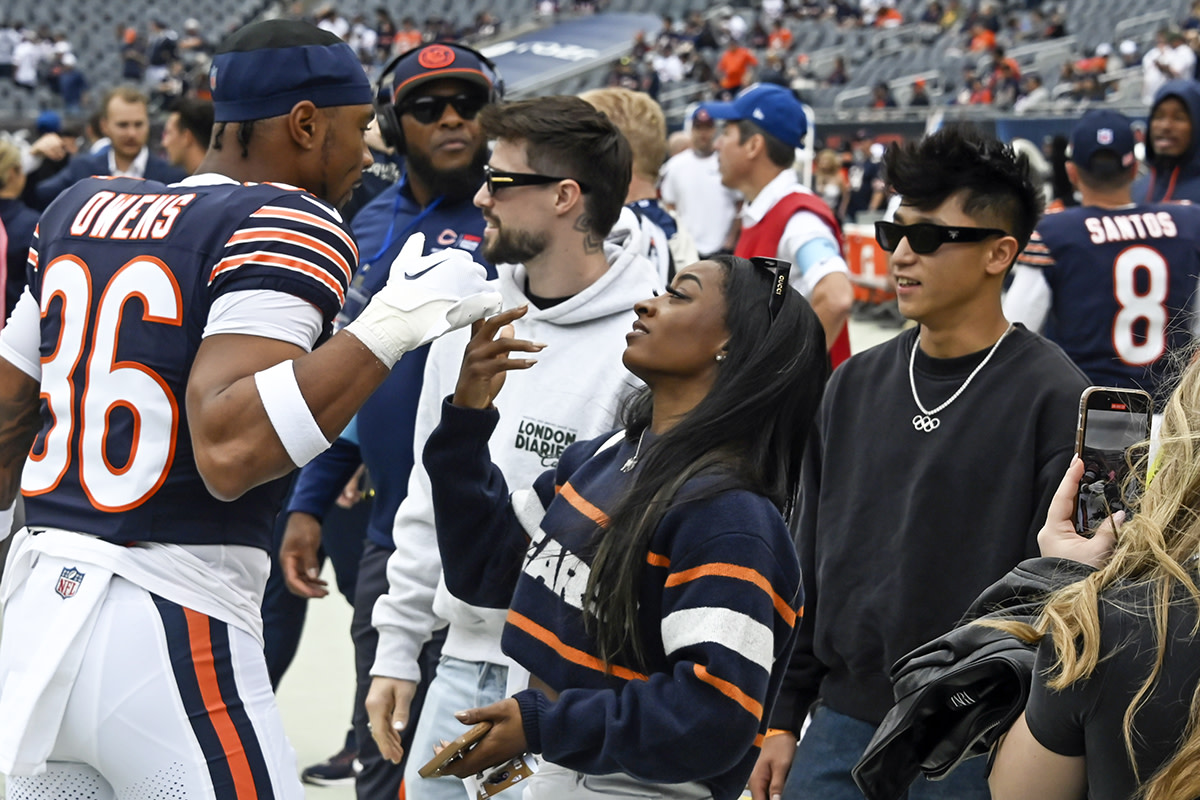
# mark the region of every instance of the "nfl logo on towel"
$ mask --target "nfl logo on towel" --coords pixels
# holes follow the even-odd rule
[[[68,567],[63,569],[58,579],[56,587],[56,592],[65,599],[72,597],[76,594],[85,574],[72,567]]]

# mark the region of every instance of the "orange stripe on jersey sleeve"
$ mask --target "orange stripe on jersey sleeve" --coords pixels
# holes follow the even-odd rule
[[[745,581],[753,584],[766,593],[771,599],[776,611],[790,627],[794,625],[798,614],[788,601],[778,594],[767,578],[755,570],[735,564],[723,563],[712,563],[671,574],[665,582],[665,587],[674,587],[702,577],[722,577]]]
[[[220,692],[210,638],[208,617],[190,609],[183,608],[186,619],[193,663],[202,699],[227,759],[238,800],[254,800],[257,796],[257,789],[244,746],[232,720]]]
[[[348,282],[352,279],[353,267],[346,261],[345,257],[334,248],[318,238],[303,233],[281,228],[268,228],[242,229],[235,233],[226,244],[226,246],[256,242],[269,242],[282,241],[312,250],[324,256],[337,265]]]
[[[264,206],[251,214],[251,218],[276,218],[309,224],[324,229],[338,238],[353,252],[356,262],[359,257],[359,251],[353,239],[349,236],[335,223],[318,215],[290,208],[274,206]]]
[[[669,557],[651,552],[648,552],[646,558],[647,563],[653,566],[664,568],[669,568],[671,563]]]
[[[258,252],[224,258],[216,265],[210,275],[209,283],[213,282],[221,273],[231,271],[251,262],[268,266],[275,266],[299,271],[319,281],[335,294],[340,304],[345,303],[345,295],[343,287],[325,271],[311,263],[298,258],[270,252],[258,251]]]
[[[551,631],[519,613],[510,609],[507,618],[507,623],[516,627],[550,648],[567,661],[604,673],[608,665],[599,658],[564,643]],[[648,680],[648,676],[617,665],[611,665],[611,674],[625,680]]]
[[[703,665],[694,664],[694,672],[698,679],[712,686],[729,698],[735,701],[744,709],[758,719],[762,719],[763,709],[762,704],[748,695],[735,685],[711,674]]]
[[[754,747],[761,749],[764,743],[766,737],[762,733],[756,734],[753,744]]]
[[[560,492],[561,496],[575,509],[604,529],[608,527],[610,520],[607,514],[580,495],[568,482],[563,485]]]

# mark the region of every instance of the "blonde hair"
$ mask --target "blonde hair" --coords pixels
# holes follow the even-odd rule
[[[604,113],[629,141],[633,154],[633,172],[652,181],[657,181],[659,170],[666,158],[667,148],[667,137],[665,117],[660,105],[645,93],[617,87],[589,90],[578,96]]]
[[[149,101],[147,95],[135,86],[124,84],[113,87],[106,92],[99,107],[103,118],[107,119],[110,103],[115,97],[129,104],[140,104],[149,108]]]
[[[9,174],[13,168],[20,168],[21,162],[21,151],[18,145],[14,142],[8,139],[0,138],[0,190],[7,184]]]
[[[817,155],[816,162],[817,171],[826,172],[840,171],[841,167],[841,161],[836,151],[830,148],[822,149]]]
[[[1092,675],[1100,662],[1100,593],[1119,584],[1138,584],[1150,587],[1153,606],[1146,620],[1153,628],[1156,645],[1154,664],[1124,713],[1123,730],[1126,751],[1140,783],[1134,752],[1134,718],[1155,687],[1162,671],[1167,644],[1167,614],[1182,588],[1197,607],[1198,615],[1190,635],[1200,634],[1200,591],[1193,575],[1194,558],[1200,551],[1200,361],[1194,358],[1182,374],[1166,406],[1153,478],[1147,485],[1130,520],[1123,525],[1111,561],[1087,578],[1052,593],[1034,626],[1002,622],[993,625],[1034,643],[1053,630],[1056,659],[1046,686],[1059,691]],[[1145,782],[1138,795],[1145,800],[1167,800],[1200,796],[1200,684],[1193,693],[1182,745],[1163,767]],[[1144,474],[1145,458],[1134,472]]]

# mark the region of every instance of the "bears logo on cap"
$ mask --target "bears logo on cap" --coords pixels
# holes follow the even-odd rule
[[[456,56],[452,48],[442,45],[435,44],[427,47],[418,54],[418,63],[427,69],[438,69],[447,67],[454,62]]]

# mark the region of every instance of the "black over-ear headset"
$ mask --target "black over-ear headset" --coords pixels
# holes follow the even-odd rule
[[[407,150],[402,126],[394,103],[395,85],[395,72],[399,64],[406,59],[416,56],[430,44],[426,43],[393,58],[383,67],[375,89],[375,109],[379,130],[383,141],[401,155]],[[504,94],[504,82],[495,63],[475,49],[454,42],[435,42],[441,45],[470,54],[479,60],[491,85],[487,100],[491,103],[502,101]]]

